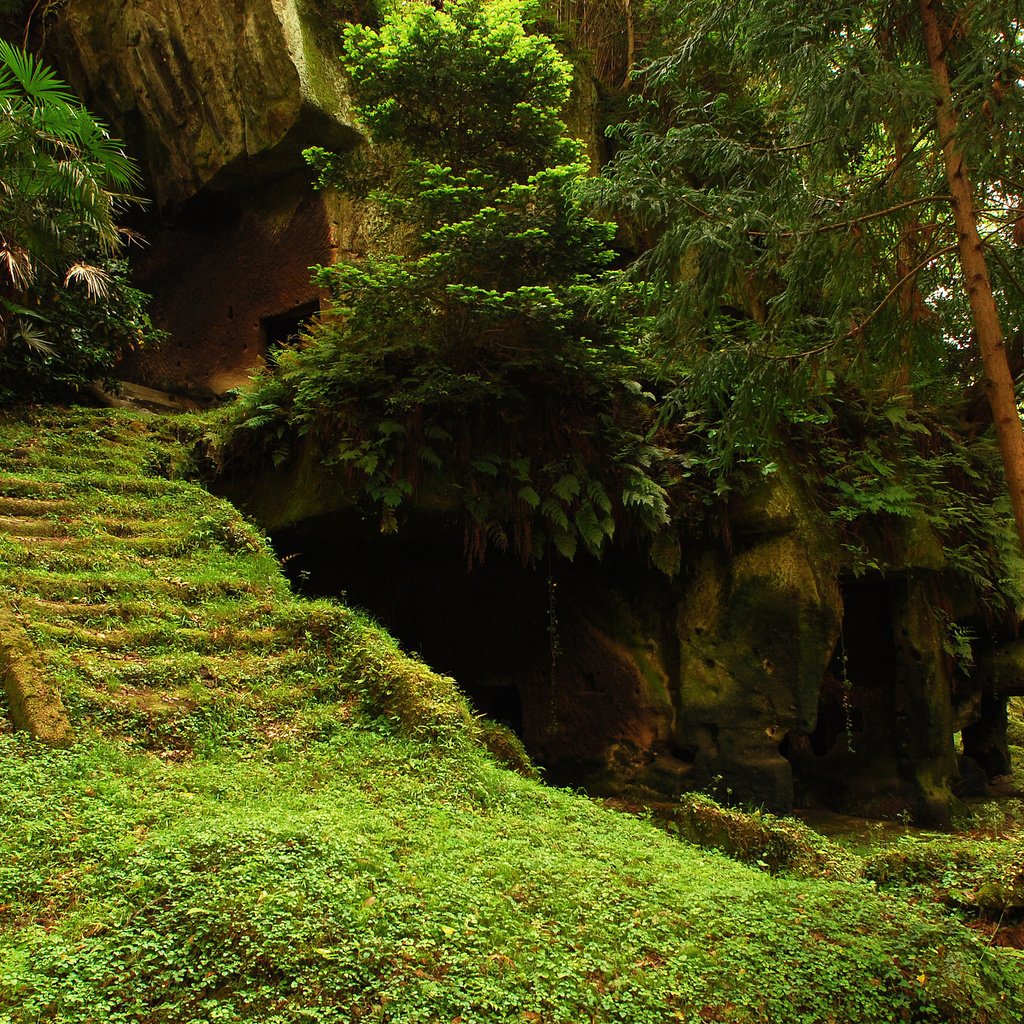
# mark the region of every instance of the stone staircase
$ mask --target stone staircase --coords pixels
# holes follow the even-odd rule
[[[295,599],[264,541],[233,507],[178,475],[188,462],[188,438],[177,440],[175,420],[106,411],[39,411],[0,419],[0,666],[12,724],[54,744],[92,730],[139,745],[170,758],[185,756],[198,743],[272,743],[335,728],[367,703],[366,679],[378,679],[378,690],[392,692],[394,679],[405,679],[407,693],[434,694],[419,710],[466,719],[465,708],[449,681],[399,653],[389,638],[337,604]]]
[[[138,419],[90,413],[63,413],[3,423],[0,456],[0,614],[4,669],[11,721],[51,742],[66,742],[84,724],[143,739],[147,745],[167,751],[186,748],[190,719],[221,715],[226,730],[268,729],[283,716],[305,697],[297,675],[308,681],[311,662],[319,672],[331,672],[324,658],[325,625],[338,626],[345,611],[336,607],[316,635],[295,611],[295,602],[262,540],[238,513],[191,482],[151,475],[184,456],[180,445]],[[262,697],[273,686],[282,690],[269,702]]]
[[[118,411],[38,410],[0,416],[0,669],[10,725],[55,744],[94,734],[125,741],[173,761],[202,746],[270,745],[325,737],[356,719],[386,718],[396,730],[414,734],[478,740],[482,731],[454,683],[400,651],[392,639],[370,620],[332,601],[305,601],[293,595],[276,559],[257,531],[236,509],[186,478],[200,428],[194,421]]]

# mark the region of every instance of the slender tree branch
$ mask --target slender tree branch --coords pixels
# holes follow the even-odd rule
[[[989,251],[1003,269],[1007,277],[1021,295],[1024,296],[1024,286],[1015,274],[1009,264],[998,250],[993,247],[989,247]]]
[[[789,361],[800,360],[822,354],[832,348],[840,342],[851,338],[862,332],[881,312],[890,301],[899,293],[900,289],[936,259],[957,251],[957,244],[952,244],[933,252],[900,278],[868,316],[845,334],[831,339],[815,348],[787,354],[765,354],[765,358],[778,361]]]
[[[900,290],[904,286],[931,263],[942,256],[956,252],[958,247],[956,244],[951,244],[929,254],[913,268],[903,275],[868,316],[843,336],[844,340],[852,337],[861,332],[879,315],[882,310]]]
[[[837,230],[848,229],[852,226],[888,216],[903,209],[919,205],[948,202],[948,196],[931,195],[908,200],[882,210],[876,211],[843,221],[808,229],[785,232],[774,232],[752,231],[747,233],[753,237],[770,237],[787,238],[829,233]]]

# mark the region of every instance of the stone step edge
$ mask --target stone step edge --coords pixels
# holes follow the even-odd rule
[[[69,745],[73,738],[72,729],[59,692],[48,679],[37,650],[32,643],[14,610],[4,601],[0,601],[0,679],[7,697],[11,719],[15,729],[25,731],[44,743],[55,746]]]

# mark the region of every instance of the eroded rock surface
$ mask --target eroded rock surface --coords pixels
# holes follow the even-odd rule
[[[362,248],[359,211],[338,197],[315,192],[301,150],[313,145],[342,151],[358,144],[338,56],[339,30],[312,0],[79,0],[67,6],[49,36],[49,55],[91,108],[105,117],[141,165],[153,207],[138,225],[149,244],[133,255],[136,283],[154,296],[154,321],[170,335],[161,350],[137,354],[121,368],[125,378],[156,388],[209,398],[245,382],[270,345],[286,340],[320,306],[309,268]]]
[[[152,195],[161,208],[176,208],[208,187],[237,190],[295,170],[302,147],[314,144],[344,148],[356,142],[331,29],[304,0],[78,0],[67,7],[50,37],[52,52],[66,77],[92,107],[104,114],[143,164]]]

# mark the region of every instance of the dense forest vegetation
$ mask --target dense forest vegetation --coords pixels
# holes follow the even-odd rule
[[[615,533],[647,536],[653,561],[670,574],[679,568],[677,532],[665,525],[699,516],[729,490],[794,461],[857,548],[859,523],[924,514],[997,610],[1019,603],[1017,562],[1005,533],[1007,494],[998,465],[988,405],[998,392],[977,354],[978,329],[956,251],[957,225],[945,185],[932,72],[921,48],[919,14],[870,4],[797,18],[787,8],[689,4],[660,6],[645,19],[646,61],[634,71],[631,113],[612,130],[616,158],[593,180],[559,117],[568,97],[572,68],[517,3],[437,9],[413,7],[379,29],[350,26],[344,44],[355,102],[377,149],[344,160],[310,150],[322,182],[376,203],[392,227],[378,256],[318,272],[335,305],[300,350],[288,350],[230,413],[238,446],[250,435],[280,458],[290,434],[312,435],[379,509],[384,529],[397,527],[396,511],[418,490],[455,479],[470,522],[470,560],[481,559],[488,544],[540,558],[548,542],[570,559],[579,547],[598,554]],[[956,139],[977,183],[972,195],[994,291],[1012,351],[1021,272],[1013,174],[1022,99],[1012,73],[1018,45],[1010,12],[987,10],[957,27],[961,70],[952,85],[965,112]],[[1008,466],[1015,465],[1019,427],[1011,387]],[[618,216],[618,242],[609,223],[588,218]]]
[[[0,4],[11,42],[0,41],[0,657],[10,729],[0,733],[0,1021],[113,1021],[665,1022],[1017,1022],[1024,1013],[1024,813],[1009,760],[1023,749],[1017,638],[1024,605],[1024,445],[1016,383],[1024,367],[1023,28],[1016,3],[855,0],[828,9],[800,0],[443,0],[289,0],[287,14],[328,39],[359,144],[301,146],[308,186],[357,211],[366,247],[311,268],[320,309],[272,344],[248,383],[198,415],[160,417],[82,407],[117,400],[119,367],[170,342],[130,269],[135,226],[214,218],[209,204],[146,211],[146,169],[27,44],[75,13],[71,4]],[[672,732],[625,744],[580,782],[606,802],[545,786],[520,721],[486,721],[452,679],[404,652],[368,614],[293,593],[266,538],[222,498],[312,467],[308,493],[340,489],[342,511],[386,538],[455,529],[467,578],[497,562],[507,580],[539,580],[545,599],[541,689],[555,736],[561,661],[591,651],[624,669],[612,695],[584,664],[583,704],[657,703]],[[792,807],[794,781],[809,806],[896,818],[873,827],[829,818],[836,840],[752,804]],[[869,679],[891,654],[893,680]]]

